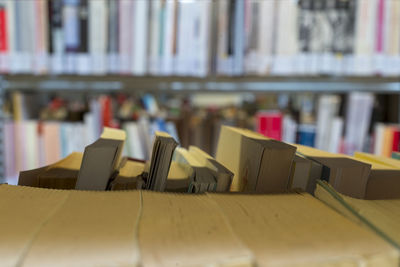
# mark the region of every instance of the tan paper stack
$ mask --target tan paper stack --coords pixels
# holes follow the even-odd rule
[[[400,161],[393,159],[360,152],[355,152],[354,158],[358,160],[371,165],[371,170],[368,181],[366,192],[365,199],[400,199]]]
[[[255,192],[260,193],[280,193],[285,192],[288,188],[291,168],[296,149],[294,146],[265,137],[250,130],[226,126],[222,126],[220,133],[216,155],[216,160],[232,171],[234,175],[231,187],[231,191]]]
[[[349,156],[341,154],[331,153],[306,146],[296,144],[297,152],[306,158],[314,161],[322,165],[322,170],[321,179],[326,180],[338,191],[349,196],[360,198],[365,198],[366,194],[371,165],[357,160]]]

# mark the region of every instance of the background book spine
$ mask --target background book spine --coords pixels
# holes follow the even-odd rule
[[[119,59],[120,61],[119,54],[119,30],[120,32],[119,23],[119,1],[108,1],[108,43],[107,41],[108,47],[107,51],[108,53],[108,71],[111,73],[118,73],[119,71],[118,66],[119,68]]]
[[[89,46],[90,60],[92,73],[98,75],[107,73],[106,59],[107,43],[107,4],[106,0],[98,0],[94,1],[89,1]]]

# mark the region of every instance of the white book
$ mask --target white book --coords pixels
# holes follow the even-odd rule
[[[316,131],[316,137],[315,146],[319,149],[329,151],[329,145],[331,141],[331,137],[333,126],[333,120],[338,114],[340,102],[340,97],[336,95],[321,95],[318,100],[317,120]]]
[[[355,54],[355,74],[360,75],[370,75],[373,71],[373,58],[375,49],[376,29],[377,8],[378,0],[371,0],[367,1],[359,1],[356,7],[356,27],[355,50],[354,48]]]
[[[190,75],[189,61],[191,60],[192,55],[191,51],[193,51],[190,44],[192,40],[188,40],[187,36],[191,36],[193,27],[193,23],[194,19],[191,13],[192,11],[193,3],[182,0],[178,2],[179,7],[178,27],[177,46],[177,50],[176,65],[175,74],[182,76]]]
[[[283,126],[282,137],[282,141],[288,143],[296,143],[297,129],[297,124],[295,120],[288,115],[285,115],[283,118]]]
[[[25,147],[26,161],[24,165],[24,169],[26,170],[33,169],[39,167],[39,145],[38,147],[39,141],[38,143],[39,137],[38,139],[37,121],[29,120],[28,121],[21,122],[25,124],[25,136],[26,140]]]
[[[154,135],[151,134],[150,126],[150,122],[148,118],[146,117],[142,117],[137,121],[139,128],[140,140],[142,140],[142,144],[144,145],[145,159],[148,160],[149,160],[151,155],[152,149],[152,144],[153,140],[152,139]]]
[[[298,9],[297,2],[292,0],[287,1],[278,1],[277,4],[278,11],[277,15],[276,42],[276,53],[273,64],[272,73],[276,75],[289,75],[295,73],[293,68],[295,56],[298,52],[297,27],[297,15]]]
[[[269,1],[259,1],[259,14],[258,37],[258,48],[254,56],[254,60],[257,58],[256,62],[258,63],[256,67],[257,73],[261,75],[265,75],[269,73],[272,67],[273,57],[274,32],[275,24],[275,12],[276,0],[271,0]]]
[[[135,122],[129,122],[124,124],[124,128],[127,134],[127,150],[128,156],[134,158],[144,160],[146,159],[146,153],[143,140],[141,138],[140,130],[138,124]]]
[[[119,38],[120,68],[120,73],[125,74],[130,74],[130,63],[131,35],[131,15],[132,1],[128,0],[119,0]]]
[[[374,154],[379,155],[383,155],[383,154],[384,134],[386,126],[382,123],[376,123],[374,127],[374,150]]]
[[[331,133],[330,136],[329,145],[327,151],[333,153],[340,153],[340,146],[342,137],[343,127],[343,119],[339,117],[335,117],[332,121]]]
[[[88,40],[89,46],[89,52],[91,60],[91,69],[93,74],[105,74],[107,70],[107,56],[106,58],[107,50],[107,4],[106,0],[89,0],[89,22],[88,20],[89,27],[89,36]]]
[[[163,45],[162,64],[162,70],[161,75],[171,75],[174,70],[174,42],[175,42],[174,38],[176,37],[175,32],[175,15],[176,10],[175,5],[178,3],[172,0],[167,0],[165,3],[165,19],[162,24],[164,29],[163,30],[164,41],[162,45]]]
[[[63,48],[66,52],[63,58],[63,72],[68,74],[72,74],[76,73],[76,68],[77,64],[76,59],[76,50],[79,45],[79,9],[78,4],[70,0],[67,5],[65,2],[62,9],[63,21],[63,28],[64,34],[63,38],[64,44]]]
[[[384,46],[385,54],[385,63],[384,74],[390,76],[396,76],[400,75],[400,1],[396,0],[390,0],[385,2],[386,6],[385,21],[385,25],[388,25],[385,28],[385,48]]]
[[[197,53],[192,53],[194,57],[192,69],[192,76],[206,76],[208,72],[209,60],[209,55],[208,51],[209,47],[209,37],[211,32],[210,28],[211,14],[211,0],[204,0],[202,1],[198,1],[193,3],[193,7],[195,12],[195,18],[198,24],[198,31],[195,37],[193,49]]]
[[[133,12],[133,24],[132,31],[131,49],[132,53],[131,58],[131,73],[134,75],[145,75],[147,68],[147,56],[148,42],[147,44],[148,36],[147,38],[148,30],[148,17],[150,1],[134,1],[132,4],[134,5]]]
[[[356,92],[350,94],[347,103],[345,134],[345,150],[346,154],[352,155],[355,151],[362,151],[368,132],[370,124],[372,111],[373,107],[374,98],[373,94]]]
[[[149,53],[149,57],[148,70],[149,74],[154,75],[158,75],[159,71],[160,51],[160,42],[161,26],[160,22],[161,16],[161,0],[154,0],[150,2],[151,7],[150,16],[150,34]]]

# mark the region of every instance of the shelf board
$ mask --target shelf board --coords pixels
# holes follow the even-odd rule
[[[235,77],[219,76],[197,77],[161,76],[154,76],[92,75],[27,75],[19,74],[17,75],[6,75],[2,76],[2,88],[7,91],[11,90],[34,91],[102,91],[106,92],[119,91],[125,91],[129,92],[136,91],[177,92],[267,92],[275,93],[280,92],[307,92],[324,93],[322,92],[343,93],[358,91],[384,93],[400,93],[400,77],[353,77],[309,76],[292,76],[288,77],[278,76],[239,76]]]

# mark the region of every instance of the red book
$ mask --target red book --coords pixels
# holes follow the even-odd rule
[[[278,111],[261,111],[263,112],[258,112],[256,116],[257,118],[257,132],[262,134],[270,138],[276,139],[277,140],[281,140],[282,138],[282,122],[283,114]]]
[[[112,127],[112,122],[113,118],[112,111],[112,101],[110,97],[108,96],[102,96],[100,99],[101,106],[102,120],[102,126],[105,127]]]
[[[7,30],[7,15],[6,11],[5,6],[0,4],[0,52],[6,52],[8,49]]]
[[[392,148],[392,152],[396,152],[400,151],[399,149],[400,141],[400,128],[394,128],[393,131],[393,139]]]

